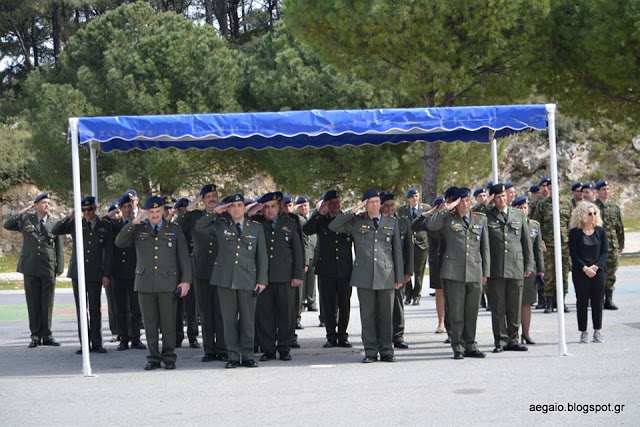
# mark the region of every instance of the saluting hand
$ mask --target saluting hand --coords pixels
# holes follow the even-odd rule
[[[140,224],[143,219],[146,215],[146,213],[144,209],[140,209],[140,210],[137,216],[132,220],[132,224],[136,225]]]
[[[316,208],[318,212],[322,215],[326,215],[328,211],[328,203],[325,201],[321,200],[316,204]]]
[[[461,199],[459,198],[454,201],[450,203],[445,203],[444,205],[446,209],[447,210],[451,210],[455,208],[459,203]]]
[[[213,209],[213,213],[217,214],[221,214],[223,212],[227,211],[228,209],[231,205],[231,203],[227,203],[219,206],[217,206]]]
[[[259,212],[260,212],[262,208],[262,204],[257,202],[253,202],[245,207],[245,211],[249,217],[253,216]]]
[[[26,207],[19,212],[20,214],[24,214],[31,210],[35,208],[35,204],[33,203],[32,203]]]
[[[355,208],[351,210],[351,213],[356,214],[363,210],[366,205],[367,200],[363,200],[365,201],[360,202]]]
[[[75,210],[73,209],[71,209],[67,214],[67,218],[73,218],[75,214]]]
[[[186,209],[188,211],[192,211],[196,209],[199,204],[202,200],[202,196],[200,195],[197,197],[190,203],[189,204]]]

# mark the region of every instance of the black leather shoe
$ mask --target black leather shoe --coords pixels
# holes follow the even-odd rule
[[[210,362],[216,360],[216,356],[214,354],[210,353],[205,353],[201,360],[203,362]]]
[[[242,362],[242,366],[245,367],[251,368],[255,368],[259,366],[257,362],[255,360],[251,359],[247,360],[243,360]]]
[[[195,349],[200,348],[200,345],[197,339],[192,339],[194,340],[190,340],[189,343],[190,348],[194,348]]]
[[[340,347],[347,348],[351,348],[353,347],[351,343],[347,340],[339,340],[338,342],[338,346]]]
[[[128,342],[124,341],[121,341],[118,346],[117,349],[117,351],[121,351],[128,350],[129,348]]]
[[[411,303],[411,299],[410,297],[406,297],[404,301],[404,305],[410,305]]]
[[[236,361],[228,361],[225,366],[225,369],[229,369],[238,367],[239,365],[240,367],[240,362]]]
[[[28,344],[28,348],[34,348],[38,346],[38,340],[36,339],[31,339],[30,343]]]
[[[380,360],[384,362],[396,362],[396,357],[392,354],[386,354],[388,355],[381,356]]]
[[[292,341],[292,342],[290,346],[292,348],[300,348],[300,345],[298,341],[296,340]]]
[[[394,344],[393,344],[395,348],[404,349],[408,349],[409,347],[409,346],[406,342],[402,341],[396,341],[398,342],[394,342]]]
[[[465,359],[464,358],[464,356],[462,352],[454,352],[454,356],[453,358],[457,360]]]
[[[319,327],[325,327],[325,323],[321,321],[320,320]]]
[[[485,358],[486,356],[486,354],[485,353],[478,350],[472,350],[474,351],[469,351],[464,353],[465,358],[466,357],[475,358]]]
[[[94,347],[92,351],[96,353],[98,353],[102,354],[107,353],[107,350],[102,346],[96,346],[98,347]]]
[[[504,351],[502,350],[504,350],[502,346],[497,346],[499,347],[495,347],[492,352],[495,353],[500,353]]]
[[[219,353],[215,355],[216,360],[225,361],[229,360],[228,359],[228,357],[227,353]]]
[[[570,313],[570,309],[569,308],[565,303],[564,308],[564,313]]]
[[[168,370],[171,370],[176,369],[176,365],[175,362],[167,361],[168,362],[164,362],[164,368]]]
[[[375,356],[365,356],[362,361],[362,363],[372,363],[377,361],[377,357]]]
[[[60,343],[58,342],[53,338],[48,338],[50,339],[43,340],[42,343],[43,346],[60,346]]]
[[[307,310],[310,312],[317,312],[318,310],[316,306],[314,305],[312,305],[307,308]]]
[[[447,337],[444,342],[444,343],[449,344],[451,343],[451,338],[449,337]]]
[[[261,355],[259,360],[261,361],[265,361],[274,360],[276,357],[275,353],[267,352],[266,352]]]
[[[290,352],[286,351],[284,352],[280,352],[280,354],[279,359],[282,361],[288,361],[292,360],[292,358],[290,354]]]
[[[117,336],[113,336],[109,341],[110,343],[114,343],[119,341],[121,339]]]
[[[420,300],[421,298],[422,297],[418,296],[414,298],[412,304],[414,306],[418,306],[420,304]]]
[[[297,322],[295,328],[296,330],[300,330],[304,329],[304,326],[299,322]]]
[[[131,343],[131,348],[133,349],[142,350],[146,350],[147,348],[145,344],[138,340]]]
[[[75,354],[77,355],[81,355],[82,353],[82,348],[81,348],[77,350],[76,350]]]
[[[337,345],[337,341],[329,340],[323,345],[323,348],[329,348],[336,347]]]
[[[160,363],[156,362],[148,362],[144,368],[144,370],[153,370],[157,369],[161,367]]]
[[[175,347],[176,348],[181,348],[182,346],[182,341],[184,340],[176,340]]]
[[[512,344],[514,345],[506,346],[505,345],[504,350],[507,351],[527,351],[528,349],[527,347],[521,344]]]

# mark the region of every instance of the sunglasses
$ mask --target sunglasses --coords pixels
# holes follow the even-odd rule
[[[90,207],[82,208],[82,212],[91,212],[95,210],[95,207],[93,206]]]
[[[595,212],[588,212],[588,216],[595,216],[598,214]]]

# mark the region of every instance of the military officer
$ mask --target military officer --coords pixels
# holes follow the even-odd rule
[[[30,337],[29,348],[35,348],[40,344],[48,346],[57,346],[61,345],[53,338],[51,331],[51,319],[55,288],[55,279],[62,274],[64,266],[64,250],[62,237],[54,235],[51,231],[54,222],[49,215],[51,205],[50,194],[44,193],[36,197],[33,202],[18,213],[7,218],[3,225],[6,230],[21,232],[23,239],[23,243],[17,268],[18,272],[23,273],[24,287],[29,319]]]
[[[540,189],[540,185],[538,184],[534,184],[530,186],[529,190],[531,198],[529,204],[529,210],[528,208],[529,214],[528,213],[530,219],[531,218],[534,212],[538,202],[543,198],[542,193]]]
[[[117,350],[122,351],[129,349],[129,342],[132,348],[142,350],[147,348],[141,341],[141,312],[135,285],[136,252],[134,247],[118,248],[115,244],[115,238],[124,227],[133,221],[133,205],[129,194],[124,194],[117,202],[120,215],[110,213],[106,216],[111,220],[112,234],[114,240],[112,270],[112,281],[109,287],[113,289],[116,302],[117,314],[118,334],[120,341]]]
[[[413,287],[410,279],[405,285],[405,306],[411,303],[414,305],[419,305],[421,297],[422,286],[428,251],[427,232],[413,232],[414,254],[414,258]],[[426,211],[432,208],[427,204],[419,203],[420,199],[420,194],[417,187],[411,187],[407,192],[406,197],[408,204],[401,207],[397,213],[399,218],[406,218],[410,222]]]
[[[318,235],[317,259],[315,265],[315,273],[318,277],[321,310],[324,310],[324,318],[327,341],[323,347],[328,348],[337,346],[349,348],[353,346],[348,340],[347,330],[350,316],[350,301],[352,289],[349,283],[352,270],[352,239],[350,235],[345,233],[337,233],[329,228],[329,224],[341,213],[339,193],[332,188],[324,193],[317,208],[303,228],[303,232],[307,235]]]
[[[582,188],[583,200],[595,203],[596,199],[595,184],[593,183],[585,183]]]
[[[579,202],[583,200],[582,188],[584,184],[580,182],[576,182],[571,186],[572,196],[571,202],[573,207],[575,208]]]
[[[487,194],[487,193],[494,183],[490,180],[487,184],[486,189],[484,193],[484,197],[481,197],[483,193],[478,191],[478,188],[474,193],[478,192],[478,195],[481,196],[480,200],[476,199],[477,203],[471,208],[472,212],[476,212],[485,213],[492,205],[492,201],[493,197]],[[452,187],[447,190],[453,190],[456,187]],[[445,199],[448,199],[446,192],[445,194]]]
[[[128,195],[131,200],[133,207],[133,218],[137,217],[139,213],[139,207],[138,209],[139,202],[139,198],[137,193],[135,189],[129,189],[123,193],[123,196]]]
[[[471,211],[470,190],[466,188],[458,188],[452,202],[443,204],[441,208],[430,210],[412,224],[412,228],[439,231],[446,244],[446,249],[441,267],[441,274],[444,284],[451,345],[454,352],[454,359],[465,359],[463,357],[484,358],[485,354],[478,350],[475,335],[481,288],[481,284],[485,283],[489,274],[490,257],[486,214]]]
[[[520,314],[521,309],[524,278],[530,277],[535,267],[534,263],[532,242],[529,228],[524,213],[511,207],[507,203],[507,193],[505,184],[498,183],[491,186],[490,193],[493,197],[494,206],[486,212],[490,252],[490,273],[487,283],[489,300],[491,304],[492,324],[494,339],[494,353],[505,351],[526,351],[527,347],[519,343],[518,336],[521,318]]]
[[[101,325],[101,296],[102,288],[109,287],[112,267],[113,247],[113,242],[111,224],[108,220],[103,219],[96,215],[97,205],[93,196],[85,196],[81,201],[84,250],[86,295],[81,296],[87,299],[89,314],[89,335],[92,351],[98,353],[107,353],[102,344]],[[76,260],[76,242],[74,210],[70,210],[66,217],[56,223],[51,230],[55,235],[72,234],[74,243],[67,276],[72,279],[78,323],[78,333],[80,338],[80,312],[78,280]],[[75,354],[82,354],[82,349],[79,349]]]
[[[198,220],[195,227],[196,232],[211,235],[217,239],[219,251],[214,263],[210,283],[217,287],[222,315],[226,348],[228,355],[228,361],[224,368],[235,368],[241,365],[247,367],[258,367],[257,362],[253,359],[256,299],[265,290],[268,280],[268,261],[264,231],[262,225],[245,217],[244,197],[240,194],[234,194],[228,198],[229,202],[216,207]]]
[[[506,182],[504,185],[506,197],[506,201],[507,207],[510,206],[515,199],[517,195],[516,192],[514,185],[512,182]]]
[[[414,246],[412,239],[413,234],[410,228],[411,225],[407,217],[397,218],[395,213],[396,209],[395,200],[395,195],[390,193],[380,192],[381,206],[380,210],[383,215],[394,217],[398,220],[403,259],[403,283],[407,283],[413,273],[414,268],[413,264],[414,258],[413,254]],[[405,322],[404,309],[404,286],[394,290],[393,321],[393,344],[395,348],[404,349],[410,348],[404,339],[404,326]]]
[[[158,369],[163,361],[165,369],[175,369],[177,356],[174,351],[176,332],[176,299],[184,297],[189,291],[192,280],[192,270],[186,240],[179,225],[168,222],[163,217],[163,197],[153,196],[145,201],[144,208],[133,221],[127,224],[117,235],[115,245],[122,248],[134,245],[136,250],[135,289],[138,293],[139,301],[144,321],[149,353],[145,370]],[[159,350],[159,330],[162,334],[162,352]]]
[[[109,327],[112,337],[109,342],[116,342],[120,341],[120,337],[119,333],[120,329],[118,323],[118,314],[117,301],[115,294],[114,286],[107,286],[105,289],[105,293],[107,300]],[[110,221],[114,218],[120,218],[121,216],[118,200],[115,200],[109,207],[106,215],[102,218],[111,222],[112,228],[112,241],[114,241],[117,234],[113,229],[114,222]],[[111,285],[113,282],[113,277],[111,277]],[[111,248],[114,248],[113,243]],[[115,254],[115,248],[114,250],[114,256]]]
[[[306,307],[308,311],[313,312],[318,311],[316,300],[316,276],[313,270],[313,260],[317,242],[317,235],[307,235],[303,233],[303,237],[305,258],[304,275],[302,289],[300,293],[300,304],[297,321],[300,322],[301,318],[301,311]],[[301,225],[304,226],[311,216],[309,200],[306,196],[299,196],[295,201],[296,211],[301,218]]]
[[[596,206],[600,209],[601,215],[608,240],[607,271],[607,279],[605,293],[604,309],[613,310],[618,310],[617,306],[613,301],[612,295],[615,288],[616,276],[619,255],[623,252],[625,242],[624,237],[624,226],[622,222],[620,207],[614,202],[610,200],[611,191],[611,187],[606,179],[601,179],[595,184],[595,188],[598,194],[598,198],[595,202]]]
[[[473,195],[474,198],[477,206],[479,204],[484,204],[484,201],[488,198],[487,193],[485,189],[480,187],[474,190]]]

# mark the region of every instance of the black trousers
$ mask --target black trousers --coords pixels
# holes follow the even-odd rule
[[[101,325],[101,300],[102,284],[99,282],[86,282],[86,295],[82,297],[86,298],[88,310],[89,339],[93,348],[102,346]],[[74,279],[72,281],[76,310],[78,326],[78,337],[81,342],[79,292],[78,281]]]
[[[204,353],[215,354],[220,356],[226,354],[226,347],[224,337],[224,329],[220,301],[218,292],[219,288],[210,284],[209,279],[195,278],[194,283],[195,292],[201,320],[203,345]]]
[[[137,293],[134,289],[134,279],[116,278],[114,277],[109,287],[113,287],[117,310],[117,318],[118,332],[121,342],[135,342],[140,341],[141,319],[141,312]]]
[[[587,331],[588,308],[589,300],[591,304],[593,328],[598,331],[602,326],[602,320],[604,293],[607,276],[603,270],[598,270],[597,275],[590,279],[583,271],[574,269],[572,272],[572,278],[575,288],[577,303],[577,318],[579,331]]]
[[[105,289],[105,293],[107,301],[108,312],[109,328],[112,335],[119,335],[120,329],[118,325],[118,319],[117,315],[118,311],[117,302],[115,295],[115,290],[111,283]]]
[[[280,352],[288,352],[295,333],[294,310],[295,306],[295,290],[290,283],[284,282],[270,282],[266,289],[258,296],[256,310],[256,324],[258,332],[258,340],[262,351],[274,353],[276,350]]]
[[[190,342],[194,340],[198,337],[198,326],[196,308],[196,293],[192,286],[185,297],[178,299],[176,311],[176,342],[182,342],[184,338],[184,333],[183,320],[186,316],[187,324],[187,337]]]
[[[55,288],[55,277],[43,277],[24,275],[24,280],[25,296],[27,304],[29,320],[29,324],[31,335],[31,339],[48,339],[52,336],[51,329],[51,324],[52,310]]]
[[[347,329],[350,316],[350,302],[352,289],[347,278],[334,278],[318,276],[321,302],[324,312],[324,317],[327,339],[332,341],[337,339],[343,341],[348,339]]]
[[[393,342],[395,343],[404,341],[404,304],[403,302],[405,297],[404,286],[399,289],[395,289],[394,293],[393,316]]]

